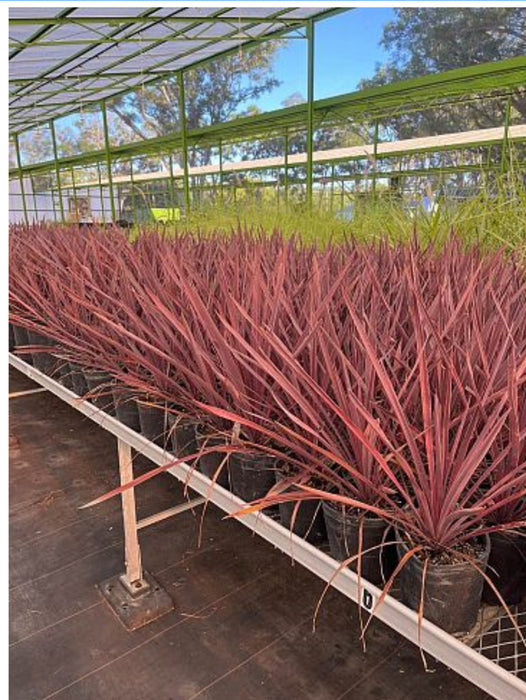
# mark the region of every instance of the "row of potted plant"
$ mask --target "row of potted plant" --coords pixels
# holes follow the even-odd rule
[[[491,604],[512,605],[526,594],[526,277],[520,263],[502,253],[484,254],[476,248],[464,249],[455,237],[438,251],[431,246],[345,243],[318,248],[278,234],[238,231],[227,237],[186,233],[170,239],[154,234],[140,235],[134,243],[115,231],[78,232],[41,226],[11,230],[11,319],[17,332],[41,333],[53,347],[48,350],[36,335],[27,340],[35,362],[58,356],[65,381],[87,382],[75,388],[105,406],[111,396],[118,418],[154,437],[165,434],[160,422],[169,416],[178,449],[216,481],[231,488],[255,509],[279,508],[284,522],[301,535],[319,542],[326,526],[332,554],[387,591],[399,577],[403,601],[450,632],[465,632],[475,623],[482,593]]]

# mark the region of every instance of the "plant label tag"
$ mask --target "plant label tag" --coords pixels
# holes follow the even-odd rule
[[[369,611],[371,611],[374,607],[375,601],[374,597],[370,591],[365,588],[364,587],[362,595],[362,607]]]

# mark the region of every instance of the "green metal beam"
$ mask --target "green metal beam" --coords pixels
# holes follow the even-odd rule
[[[239,50],[239,45],[220,53],[197,61],[194,61],[184,70],[196,67],[200,67],[205,64],[220,57],[227,56]],[[89,75],[90,79],[104,76],[105,71],[117,66],[125,60],[127,61],[141,54],[140,50],[129,55],[124,59],[119,60],[101,70]],[[317,13],[314,17],[314,21],[318,21],[349,10],[346,8],[334,8]],[[288,32],[290,32],[290,28],[286,28],[271,32],[264,35],[264,40],[279,38]],[[168,73],[156,73],[154,77],[142,83],[144,85],[150,85],[166,77],[173,74],[173,71]],[[290,12],[290,7],[278,11],[267,17],[267,22],[277,19],[282,15]],[[262,37],[258,37],[242,44],[244,49],[248,50],[262,41]],[[137,88],[127,86],[113,94],[112,98],[118,97]],[[225,12],[227,8],[222,8],[206,19],[220,22],[219,14]],[[161,38],[149,47],[156,46],[166,41],[177,37],[177,33],[167,37]],[[199,52],[214,44],[218,39],[213,39],[203,46],[199,47]],[[151,68],[159,68],[172,60],[172,57],[150,67]],[[20,131],[26,130],[38,125],[43,120],[36,120],[31,126],[25,127]],[[55,116],[52,111],[45,114],[45,121]],[[191,51],[179,55],[178,58],[184,58],[192,53]],[[98,101],[98,90],[92,93],[94,100]],[[77,110],[62,112],[61,117],[71,113]],[[153,24],[156,23],[154,18],[145,18]],[[83,55],[86,52],[81,52],[70,59],[72,60],[79,55]],[[300,25],[305,25],[305,19],[299,20]],[[220,38],[223,40],[229,38],[229,34]],[[59,91],[50,94],[61,94]],[[188,31],[190,27],[186,27],[184,31]],[[176,14],[172,19],[178,19]],[[119,29],[113,34],[115,35],[120,31]],[[128,73],[122,77],[129,77]],[[107,90],[108,86],[102,89]],[[167,18],[162,18],[159,21],[163,20]],[[111,73],[112,76],[117,74]],[[56,69],[49,69],[54,71]],[[84,78],[81,79],[83,83]],[[148,11],[153,12],[154,10]]]
[[[135,17],[131,16],[113,17],[75,16],[67,18],[53,17],[9,18],[9,25],[35,25],[60,26],[66,24],[106,24],[110,25],[135,24],[146,24],[158,19],[164,23],[176,22],[184,23],[215,24],[219,18],[222,23],[237,25],[246,24],[267,24],[273,21],[271,15],[257,17],[250,15],[244,17],[224,16],[224,13],[235,9],[242,10],[242,8],[234,8],[221,8],[218,13],[207,16],[191,16],[187,15],[165,16],[153,15],[150,19],[140,15]],[[290,26],[302,25],[306,21],[302,18],[283,18],[280,22],[285,25]],[[287,13],[295,8],[289,7],[283,13]],[[155,8],[153,12],[164,8]],[[181,6],[181,10],[186,9]]]
[[[69,63],[83,57],[91,48],[86,49],[78,52],[73,55],[69,56],[64,60],[50,68],[47,69],[39,75],[32,77],[34,81],[37,81],[47,77],[50,73],[54,73],[61,68],[66,66]],[[125,22],[123,26],[114,30],[109,36],[116,36],[121,32],[129,28],[134,28],[135,25]],[[141,15],[147,17],[160,8],[149,8]],[[76,68],[78,69],[80,64],[76,64]],[[97,56],[99,56],[104,52],[100,52]],[[49,80],[54,80],[57,78],[53,78]],[[26,96],[29,93],[25,93]]]
[[[220,137],[223,142],[234,143],[247,137],[256,138],[273,134],[282,136],[284,128],[292,129],[305,127],[307,116],[307,106],[303,104],[256,116],[239,118],[231,121],[187,131],[187,145],[217,144]],[[333,112],[339,114],[342,110],[348,115],[352,113],[355,104],[361,105],[364,101],[363,94],[368,94],[369,109],[374,111],[376,102],[383,103],[386,92],[394,100],[397,94],[396,86],[391,85],[376,89],[373,96],[370,90],[352,93],[327,100],[317,100],[314,104],[314,119],[320,121],[324,118],[326,123]],[[450,72],[456,80],[459,71],[450,71],[442,76],[428,76],[426,82],[419,79],[418,94],[418,109],[428,108],[434,100],[434,95],[426,97],[428,82],[436,84],[439,77],[443,97],[440,102],[441,106],[467,102],[467,95],[471,95],[470,99],[482,99],[488,94],[481,91],[478,80],[472,81],[473,75],[484,78],[486,74],[479,65],[468,72],[469,81],[465,85],[466,94],[454,97],[446,103],[446,99],[449,90],[446,79]],[[144,141],[112,147],[112,153],[123,157],[140,154],[153,153],[180,147],[181,143],[181,135],[176,133]],[[507,70],[512,72],[514,84],[521,84],[522,77],[526,78],[526,57],[511,59],[495,64],[486,65],[486,69],[493,77],[498,76],[502,83],[512,84],[511,79],[507,78]],[[104,160],[105,154],[103,150],[60,159],[61,165],[67,165],[71,162],[81,164]],[[404,98],[408,91],[408,87],[414,86],[414,81],[405,81],[399,85],[400,101],[396,112],[405,111]],[[23,167],[24,172],[46,172],[54,165],[48,162]],[[11,175],[17,175],[16,169],[11,171]],[[416,91],[412,98],[416,101],[417,96]],[[355,117],[361,118],[360,110]],[[436,146],[430,150],[439,151]],[[455,83],[455,91],[459,88]]]
[[[178,77],[179,116],[182,152],[183,181],[185,208],[187,214],[190,210],[190,188],[188,164],[187,130],[185,92],[184,77],[183,72],[179,72]]]
[[[140,50],[127,55],[125,59],[120,59],[112,63],[100,70],[90,75],[92,78],[104,76],[108,71],[126,61],[128,61],[142,54],[142,51]],[[178,35],[183,32],[183,30],[178,30],[172,34],[161,38],[151,43],[148,48],[150,49],[158,46],[170,40],[176,39]],[[149,66],[150,71],[151,70],[159,68],[173,61],[173,56]],[[218,53],[215,57],[208,57],[202,61],[195,62],[194,65],[200,65],[205,61],[211,60],[220,56],[228,55],[232,50]],[[290,8],[286,8],[272,14],[267,20],[270,21],[277,17],[290,11]],[[271,32],[265,36],[269,39],[277,35],[281,35],[291,29],[281,29],[277,32]],[[44,75],[50,72],[55,72],[57,68],[59,68],[65,65],[71,60],[77,57],[73,56],[52,69],[49,69]],[[208,18],[218,21],[218,17],[221,13],[225,12],[225,8],[222,8]],[[130,91],[129,86],[123,90],[118,91],[111,97],[113,99]],[[217,38],[209,41],[197,50],[200,51],[217,42]],[[160,79],[160,77],[156,75],[155,77],[147,81],[143,81],[142,85],[148,85]],[[179,60],[194,52],[190,51],[176,56]],[[188,31],[188,29],[199,26],[199,22],[194,23],[184,29],[184,31]],[[251,44],[251,42],[245,42],[242,46],[247,49]],[[228,33],[220,38],[224,40],[229,38]],[[35,80],[39,79],[43,76],[35,76]],[[87,52],[84,51],[79,53],[82,55]],[[240,48],[236,46],[234,50],[238,50]],[[61,115],[62,116],[70,112],[68,112]],[[59,94],[58,90],[55,94]],[[71,113],[72,113],[76,110],[72,110]]]
[[[308,19],[307,26],[307,165],[307,207],[312,210],[313,178],[313,163],[314,141],[314,71],[315,67],[314,60],[315,39],[314,34],[314,22]]]
[[[108,181],[110,201],[112,218],[112,222],[115,222],[117,217],[116,212],[114,196],[111,149],[109,135],[107,112],[105,100],[101,100],[101,107],[103,119],[103,127],[106,158],[106,162],[108,173]]]
[[[219,177],[220,199],[221,205],[224,205],[224,194],[223,171],[223,145],[221,139],[219,141]]]
[[[30,46],[34,44],[49,32],[51,31],[52,27],[45,25],[42,26],[27,39],[24,43],[24,47]],[[61,11],[58,16],[61,19],[65,19],[73,12],[75,8],[68,8]],[[21,52],[22,48],[15,48],[9,55],[9,61]]]
[[[288,204],[289,186],[289,168],[288,164],[289,152],[289,136],[288,129],[285,129],[284,146],[284,158],[285,162],[284,167],[284,183],[285,199],[285,203]]]
[[[29,223],[25,194],[24,177],[22,170],[19,142],[18,136],[14,136],[14,141],[16,156],[17,166],[18,164],[19,178],[20,190],[22,198],[22,204],[25,222],[27,226]]]
[[[52,141],[53,152],[54,160],[53,159],[55,173],[57,181],[58,194],[59,198],[59,205],[62,223],[65,223],[65,217],[63,201],[62,195],[61,180],[56,135],[53,121],[50,121],[50,129]]]
[[[504,135],[502,147],[502,154],[501,166],[502,173],[508,169],[510,163],[509,144],[509,132],[511,117],[511,96],[509,96],[507,100],[505,110],[504,131]]]
[[[378,120],[375,120],[374,127],[373,153],[373,178],[372,183],[373,195],[373,199],[376,199],[376,182],[377,170],[378,148],[378,140],[379,124]]]

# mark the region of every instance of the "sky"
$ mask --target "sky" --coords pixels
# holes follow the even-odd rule
[[[356,90],[359,80],[374,75],[376,64],[387,60],[387,54],[379,44],[384,25],[395,17],[394,8],[358,8],[318,22],[315,31],[315,99],[320,99]],[[293,39],[277,53],[274,74],[283,83],[270,94],[259,99],[257,103],[260,108],[265,110],[281,108],[283,101],[292,94],[298,92],[305,98],[307,93],[307,41],[299,39]]]

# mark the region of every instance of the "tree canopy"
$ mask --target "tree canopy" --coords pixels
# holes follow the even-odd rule
[[[380,44],[388,51],[389,59],[383,64],[377,65],[374,77],[361,81],[360,88],[383,85],[402,80],[485,62],[491,62],[526,54],[526,9],[517,7],[509,8],[488,7],[480,8],[427,8],[396,8],[394,20],[385,25]],[[501,125],[505,115],[505,100],[486,100],[458,106],[431,109],[427,111],[394,116],[389,121],[397,136],[402,138]],[[513,116],[526,119],[526,89],[515,90],[512,99]]]

